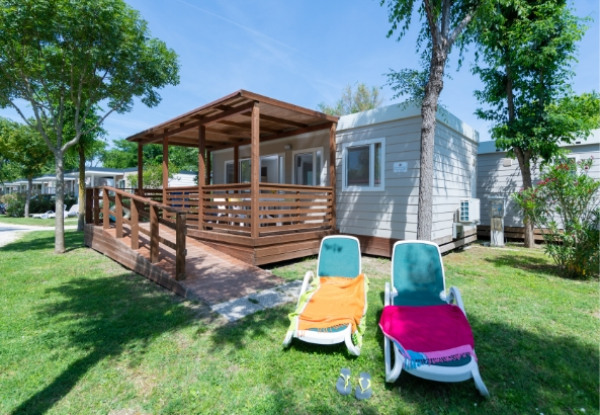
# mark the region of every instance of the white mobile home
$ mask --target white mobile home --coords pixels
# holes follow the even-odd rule
[[[416,239],[417,226],[421,119],[420,106],[412,104],[396,104],[390,106],[341,117],[337,127],[336,187],[337,207],[337,225],[339,232],[359,236],[365,253],[389,256],[393,242],[402,239]],[[434,156],[433,222],[432,239],[441,245],[443,251],[474,241],[476,227],[479,217],[478,202],[475,198],[476,183],[475,179],[478,133],[446,110],[440,109],[437,116]]]
[[[522,178],[517,160],[508,158],[507,152],[496,148],[494,140],[480,143],[478,151],[477,176],[477,196],[481,202],[481,223],[477,230],[480,237],[489,237],[491,222],[491,199],[500,198],[504,201],[505,211],[503,222],[505,237],[509,239],[523,239],[523,224],[521,212],[510,196],[522,188]],[[569,151],[569,157],[579,161],[593,156],[594,160],[590,175],[600,180],[600,130],[595,130],[587,140],[579,140],[571,144],[563,144],[563,148]],[[539,178],[539,168],[533,168],[533,178],[534,185]],[[541,240],[541,236],[537,236],[537,240]]]
[[[337,125],[335,165],[336,172],[335,211],[338,232],[358,236],[364,253],[389,256],[395,240],[416,239],[421,123],[420,107],[413,104],[396,104],[385,107],[340,117]],[[479,209],[475,194],[476,186],[475,179],[478,133],[445,110],[439,110],[437,122],[434,161],[433,240],[447,250],[475,240]],[[316,186],[329,185],[329,132],[321,130],[261,143],[261,182]],[[234,149],[213,151],[213,184],[244,182],[250,181],[250,145],[238,148],[238,178],[233,175]],[[462,218],[460,214],[461,203],[463,207]]]

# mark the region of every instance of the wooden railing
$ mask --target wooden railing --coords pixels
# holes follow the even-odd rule
[[[257,212],[251,212],[251,197],[250,184],[211,185],[203,187],[202,206],[202,217],[200,222],[198,216],[198,187],[172,188],[167,190],[167,205],[184,211],[187,215],[188,226],[203,230],[248,236],[252,235],[252,214],[258,215],[259,236],[333,228],[333,189],[329,187],[260,183],[259,188],[259,208]]]
[[[117,238],[122,238],[124,234],[124,224],[128,225],[130,230],[131,248],[135,250],[139,248],[140,232],[150,237],[150,260],[153,264],[159,261],[159,247],[161,243],[175,251],[175,279],[180,280],[185,278],[186,234],[186,211],[157,202],[114,187],[104,186],[99,188],[86,188],[86,223],[92,223],[97,226],[102,223],[104,229],[108,229],[113,220]],[[175,243],[160,236],[159,229],[159,222],[175,231]],[[149,230],[139,225],[142,223],[149,223]]]

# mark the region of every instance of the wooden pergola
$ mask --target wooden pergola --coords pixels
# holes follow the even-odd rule
[[[318,240],[323,234],[335,232],[335,191],[336,125],[339,118],[243,90],[234,93],[134,135],[126,139],[138,143],[138,190],[141,195],[145,194],[143,179],[143,146],[147,144],[160,144],[163,149],[163,183],[168,183],[169,171],[168,158],[169,146],[198,147],[198,187],[193,189],[170,189],[165,184],[160,195],[162,203],[173,206],[182,206],[182,199],[187,210],[188,231],[189,235],[222,248],[233,246],[248,248],[254,251],[258,248],[310,240]],[[304,186],[260,183],[260,145],[265,142],[323,130],[329,131],[329,186]],[[250,145],[251,174],[249,184],[214,185],[209,183],[211,151],[233,148],[233,177],[238,178],[239,147]],[[265,212],[291,212],[290,199],[280,199],[294,193],[298,211],[308,215],[310,220],[305,220],[298,216],[283,223],[281,219],[265,219]],[[233,208],[246,209],[244,219],[233,218],[225,225],[212,218],[215,214],[223,211],[233,213]],[[309,198],[326,201],[322,223],[315,225],[315,209],[308,213]],[[232,192],[244,192],[243,201],[231,202],[218,210],[215,201]],[[230,253],[255,264],[266,263],[256,257],[256,252],[249,256],[229,247]],[[266,192],[283,195],[276,201],[267,202]],[[265,227],[277,223],[277,231]],[[282,255],[276,258],[285,259],[290,256]],[[292,215],[277,214],[279,218]]]

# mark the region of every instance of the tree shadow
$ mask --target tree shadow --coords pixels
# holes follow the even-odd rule
[[[54,250],[55,243],[54,230],[41,230],[43,231],[23,231],[24,235],[19,239],[0,248],[1,251],[6,252],[17,252],[43,250]],[[66,252],[69,252],[79,248],[83,248],[84,246],[82,239],[81,234],[74,231],[65,231],[65,246]],[[27,234],[31,232],[35,232],[36,236],[35,239],[28,238]],[[40,233],[47,233],[48,236],[39,236]]]
[[[451,406],[458,413],[502,413],[500,408],[511,408],[511,413],[549,413],[561,407],[565,413],[577,413],[582,408],[596,408],[599,397],[599,352],[596,346],[582,344],[581,340],[573,337],[557,335],[553,332],[536,333],[512,327],[508,324],[481,321],[471,314],[469,318],[474,333],[480,373],[491,394],[489,399],[483,400],[474,408],[473,397],[478,395],[472,380],[456,383],[443,383],[424,380],[403,372],[393,386],[398,388],[403,399],[426,410],[423,402],[427,401]]]
[[[73,362],[57,377],[41,390],[25,401],[11,413],[16,414],[43,414],[67,394],[85,374],[91,368],[104,359],[121,354],[124,350],[135,350],[135,353],[141,355],[150,341],[165,332],[174,330],[195,323],[190,309],[172,295],[166,295],[150,284],[144,284],[136,274],[127,273],[122,275],[95,279],[81,278],[70,280],[67,284],[47,290],[48,294],[62,299],[60,301],[41,308],[38,313],[41,325],[51,318],[55,321],[57,316],[71,326],[68,331],[69,343],[79,350],[89,352],[85,356]],[[50,333],[40,340],[54,347],[64,347],[63,331],[61,334]],[[41,244],[46,245],[46,238],[42,238]],[[34,249],[40,249],[36,243]]]
[[[472,380],[457,383],[427,381],[403,372],[394,384],[384,383],[383,336],[376,323],[379,320],[382,311],[379,304],[374,304],[367,317],[369,323],[365,334],[365,343],[360,358],[355,358],[347,353],[345,344],[322,346],[294,340],[290,348],[284,349],[280,345],[289,324],[287,313],[289,306],[266,310],[218,328],[212,334],[214,349],[231,346],[231,353],[256,346],[250,346],[253,341],[263,339],[263,344],[260,347],[267,347],[275,357],[280,352],[282,361],[295,361],[295,367],[287,367],[279,359],[264,363],[265,369],[270,375],[265,376],[271,394],[267,398],[270,409],[277,408],[279,413],[345,413],[356,411],[360,404],[360,413],[379,413],[389,408],[390,411],[402,410],[408,406],[414,409],[415,413],[551,413],[559,408],[567,413],[579,412],[580,408],[593,409],[599,399],[599,350],[592,345],[583,343],[580,338],[563,336],[550,331],[516,329],[510,322],[503,323],[484,321],[472,313],[468,317],[475,337],[475,347],[479,360],[480,373],[491,394],[491,399],[481,398]],[[386,393],[390,401],[383,404],[376,399],[358,403],[354,399],[339,399],[333,387],[336,375],[330,368],[353,367],[370,372],[374,378],[381,378],[374,388],[376,394]],[[321,389],[321,400],[303,401],[294,389],[294,384],[302,384],[304,388],[311,381],[316,384],[313,389]],[[281,384],[281,371],[292,381]],[[271,339],[272,343],[264,346],[264,339]]]
[[[507,254],[495,256],[494,258],[485,258],[486,261],[491,263],[497,267],[505,267],[508,265],[514,268],[520,269],[529,273],[540,274],[562,278],[563,276],[559,268],[555,265],[549,264],[547,260],[543,258],[539,258],[526,255],[520,255],[518,256]]]

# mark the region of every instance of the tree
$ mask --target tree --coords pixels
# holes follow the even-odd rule
[[[85,186],[85,180],[86,160],[93,160],[96,154],[99,154],[104,148],[106,143],[97,139],[107,133],[100,127],[93,127],[99,125],[99,117],[96,113],[97,109],[88,113],[88,119],[86,120],[83,128],[86,133],[81,135],[79,141],[67,151],[67,158],[75,159],[78,172],[78,220],[77,231],[84,231],[85,215],[85,203],[86,197]],[[64,131],[65,136],[75,136],[74,125],[74,110],[67,114]]]
[[[495,122],[491,132],[497,147],[508,151],[509,156],[517,158],[525,189],[532,188],[532,170],[538,160],[549,161],[558,153],[560,141],[569,143],[578,138],[586,138],[592,128],[598,128],[600,116],[600,105],[597,92],[574,96],[568,83],[571,77],[570,64],[574,59],[577,41],[581,39],[584,30],[579,19],[572,15],[565,1],[500,0],[485,11],[486,18],[482,19],[477,31],[477,38],[483,58],[483,64],[476,65],[473,71],[480,76],[485,86],[483,90],[475,92],[479,102],[487,105],[489,109],[477,109],[478,117]],[[534,247],[533,222],[526,211],[524,215],[525,235],[525,246]]]
[[[338,100],[334,106],[330,106],[324,103],[320,103],[318,107],[320,111],[330,115],[340,116],[376,108],[380,106],[382,101],[379,95],[379,90],[375,87],[368,88],[363,82],[356,85],[356,90],[353,92],[351,85],[347,85],[343,91],[342,97]]]
[[[169,84],[178,84],[178,67],[176,54],[161,41],[150,37],[146,22],[122,0],[0,0],[0,107],[13,107],[27,124],[37,129],[54,155],[57,186],[55,212],[64,211],[64,153],[95,126],[87,126],[86,121],[96,106],[103,108],[98,124],[113,112],[125,112],[131,109],[135,96],[148,106],[155,106],[161,101],[157,89]],[[56,215],[55,252],[64,253],[64,219],[62,215]],[[63,128],[70,111],[74,111],[73,120],[74,136],[64,137]],[[33,114],[33,122],[28,118],[23,109],[29,105]]]
[[[123,169],[137,166],[137,150],[138,144],[125,140],[113,140],[113,148],[106,149],[101,153],[100,158],[103,166],[108,168]],[[148,146],[144,146],[144,151]]]
[[[437,107],[440,94],[443,88],[444,71],[449,54],[456,43],[465,44],[468,37],[465,31],[477,13],[480,5],[484,0],[423,0],[418,10],[420,17],[423,21],[417,46],[419,50],[425,41],[421,60],[429,67],[426,71],[403,71],[396,75],[396,81],[410,81],[406,86],[399,85],[400,90],[416,93],[422,90],[421,113],[422,117],[421,132],[419,198],[417,232],[417,238],[423,240],[431,240],[432,230],[433,176],[433,157]],[[388,3],[389,21],[392,25],[388,33],[388,38],[397,32],[399,40],[403,37],[410,25],[416,0],[381,0],[381,5]],[[394,75],[388,79],[394,80]]]
[[[48,162],[52,158],[52,154],[42,139],[38,131],[27,125],[20,124],[6,120],[0,120],[0,153],[5,155],[7,161],[11,163],[19,176],[27,179],[28,183],[25,203],[24,216],[28,218],[30,211],[30,203],[32,195],[32,191],[33,179],[41,174]]]

